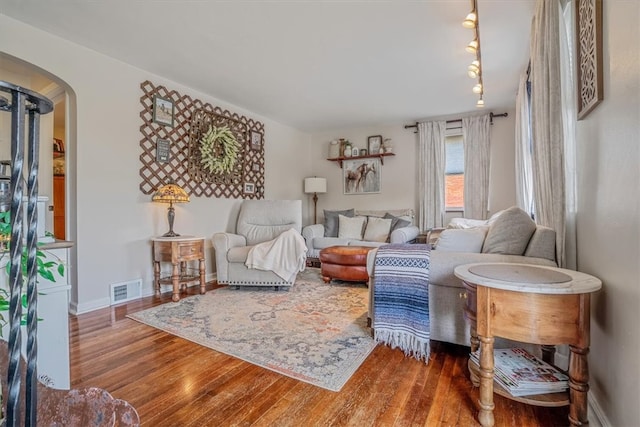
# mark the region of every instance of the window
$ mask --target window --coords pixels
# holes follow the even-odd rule
[[[464,207],[464,156],[463,139],[462,134],[457,134],[453,135],[449,135],[445,137],[445,210],[462,210]]]

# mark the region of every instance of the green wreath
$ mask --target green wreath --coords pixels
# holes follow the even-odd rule
[[[226,126],[220,127],[210,126],[209,129],[201,139],[200,144],[201,163],[205,169],[214,174],[223,174],[230,173],[234,168],[237,161],[241,146],[237,141],[231,130]]]

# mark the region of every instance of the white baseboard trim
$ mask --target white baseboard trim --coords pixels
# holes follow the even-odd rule
[[[588,413],[589,425],[592,427],[612,427],[612,425],[608,419],[606,415],[598,401],[592,393],[588,393]]]
[[[110,297],[100,298],[102,299],[95,300],[80,304],[72,302],[70,304],[69,310],[72,315],[78,315],[104,308],[109,307],[111,303]]]
[[[86,313],[111,306],[111,299],[108,297],[79,304],[74,302],[70,302],[69,309],[69,313],[73,315],[77,315]],[[141,297],[146,297],[154,295],[155,291],[152,283],[145,284],[144,282],[141,291]],[[216,280],[217,276],[216,273],[210,273],[205,275],[205,279],[206,283]],[[171,285],[161,285],[161,292],[168,292],[172,290]],[[198,282],[192,282],[187,286],[198,286]]]

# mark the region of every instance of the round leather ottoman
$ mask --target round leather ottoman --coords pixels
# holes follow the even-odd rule
[[[369,278],[366,268],[366,261],[368,252],[375,248],[360,246],[333,246],[321,250],[319,255],[321,264],[321,274],[325,283],[329,283],[332,279],[336,279],[346,281],[366,282]]]

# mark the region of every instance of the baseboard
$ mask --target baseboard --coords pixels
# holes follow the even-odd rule
[[[75,315],[84,314],[96,310],[108,307],[111,305],[111,299],[108,297],[80,304],[72,302],[69,305],[69,313]],[[144,283],[141,292],[141,297],[145,297],[154,295],[155,291],[152,283],[145,286]],[[210,273],[205,275],[205,281],[208,283],[217,279],[216,273]],[[161,285],[161,292],[167,292],[172,290],[171,285]],[[198,282],[193,282],[187,285],[190,286],[198,286]]]
[[[588,413],[589,425],[592,427],[612,427],[612,426],[601,406],[596,398],[592,393],[588,393]]]
[[[70,303],[69,312],[74,315],[78,315],[90,312],[96,310],[109,307],[111,303],[110,297],[99,299],[80,304],[74,303],[75,302]]]

